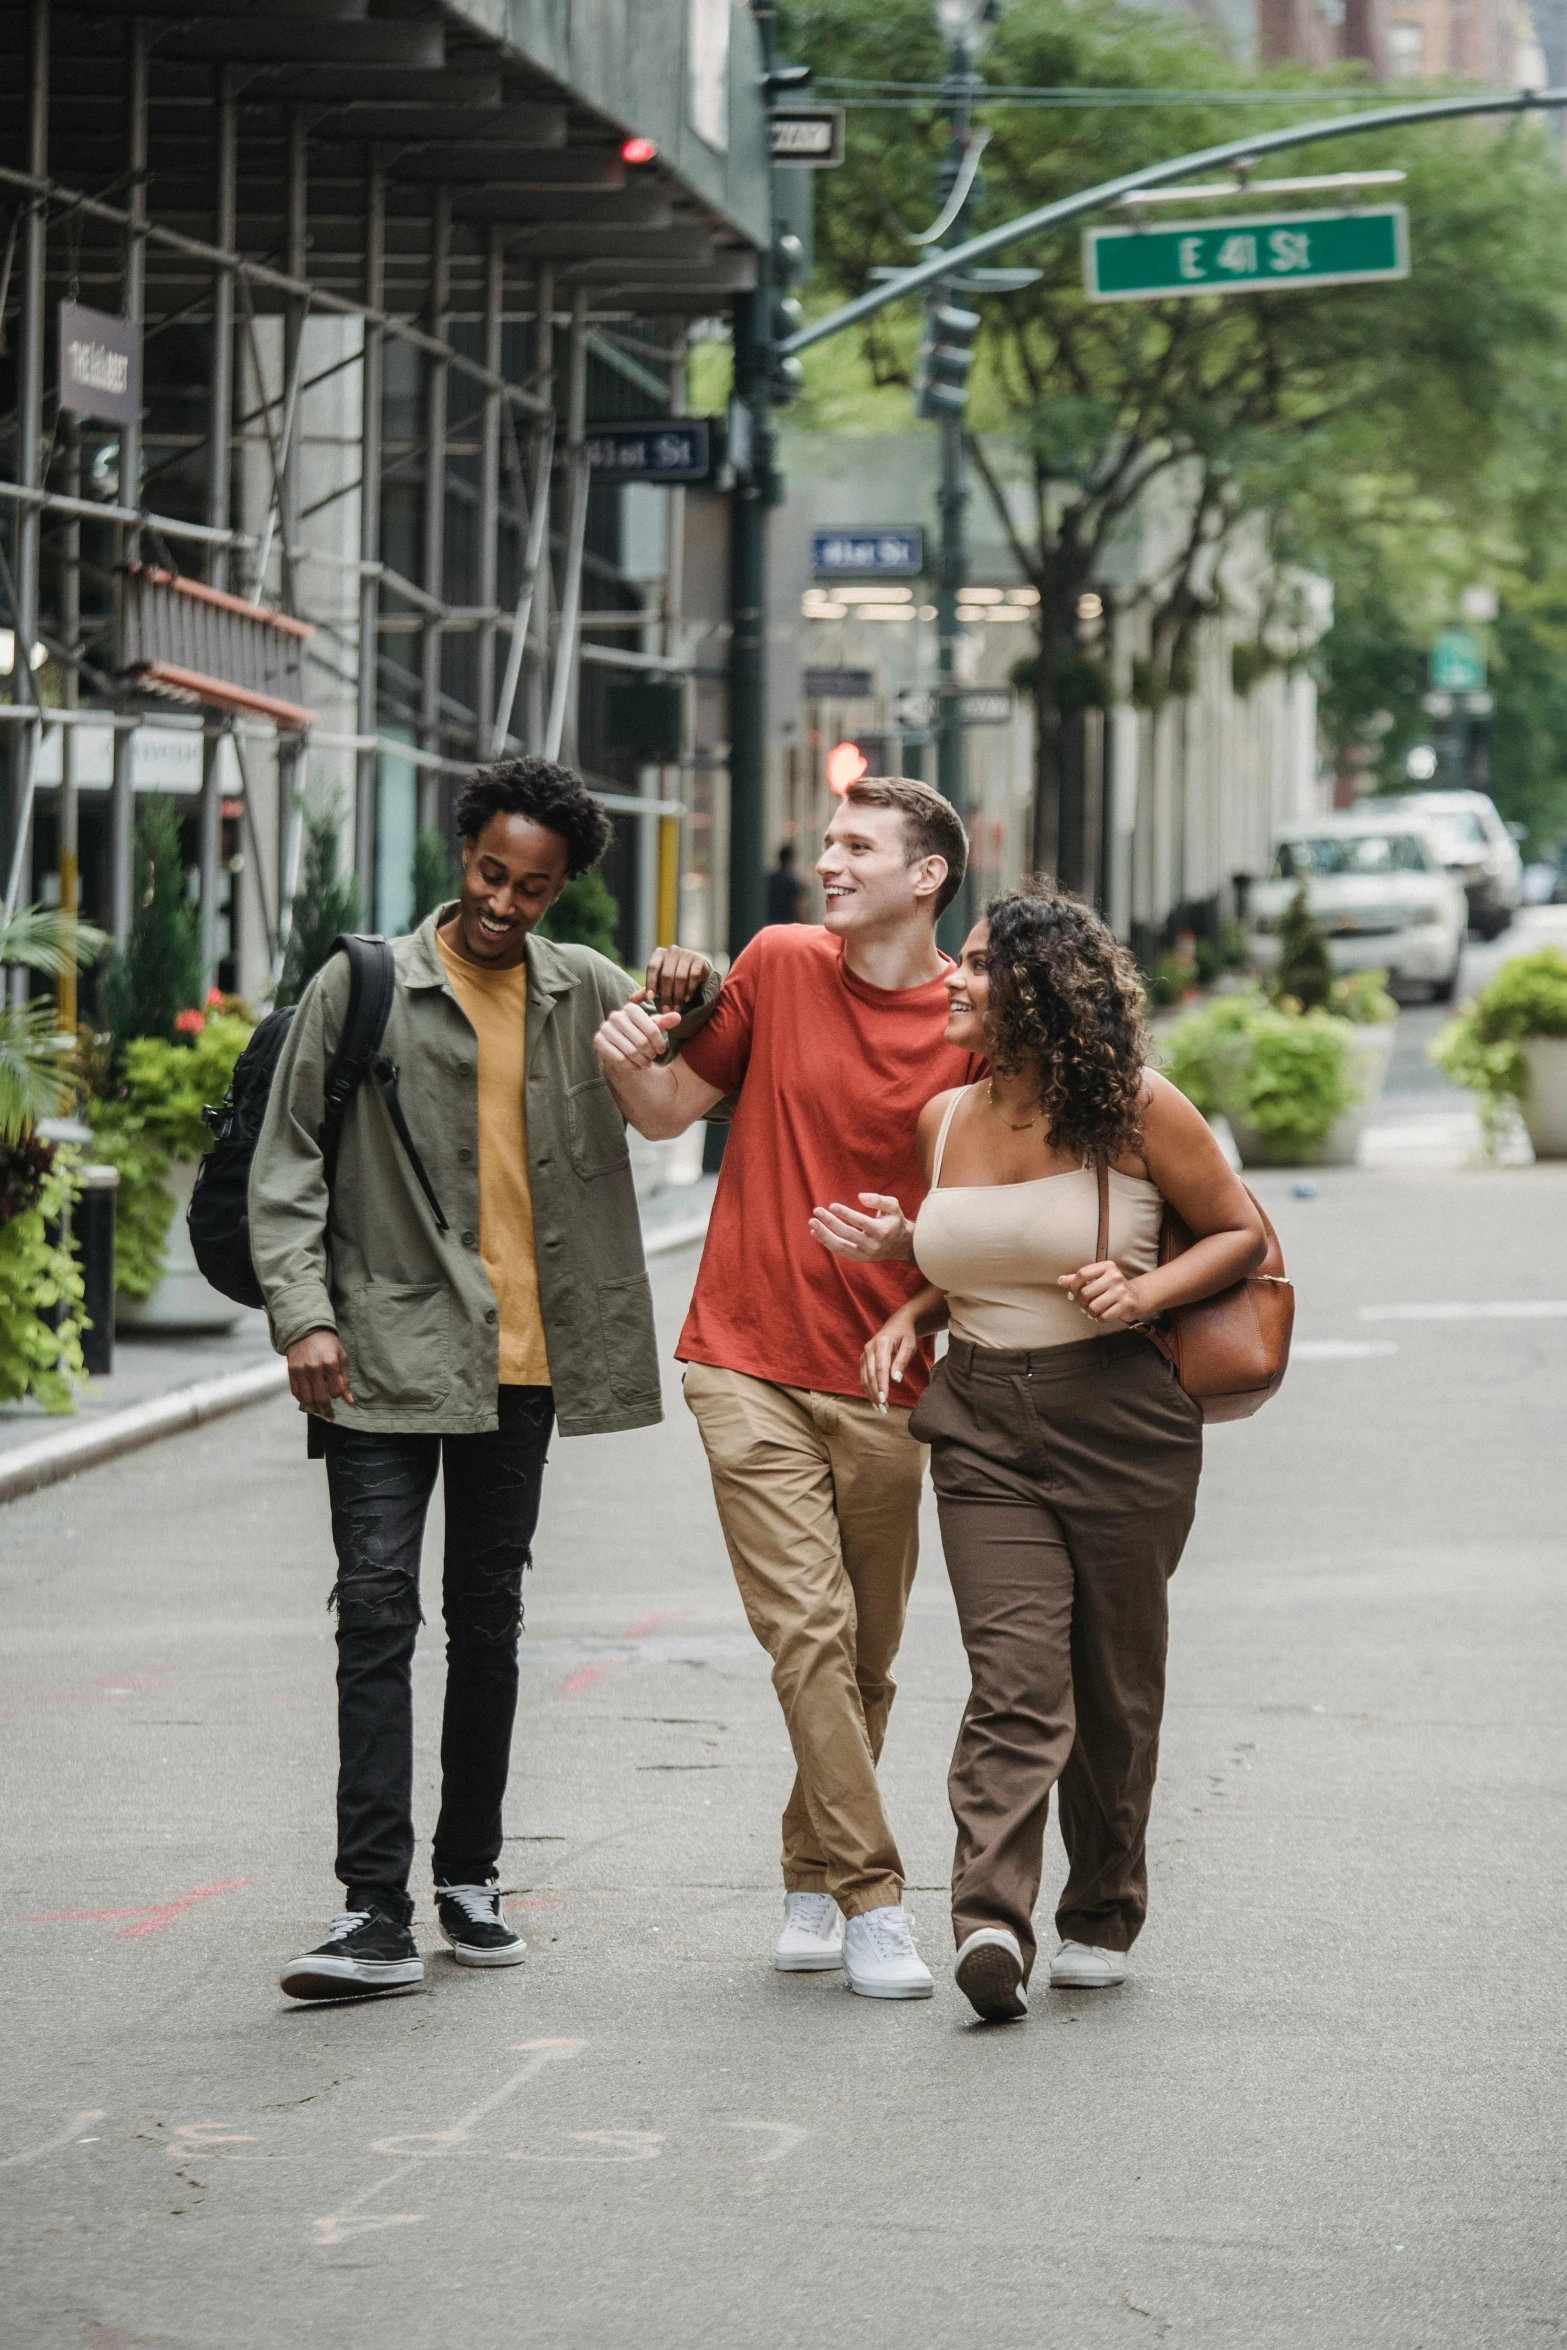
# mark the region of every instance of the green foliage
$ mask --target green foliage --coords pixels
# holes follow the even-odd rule
[[[1270,991],[1277,1003],[1290,1002],[1304,1011],[1325,1009],[1331,998],[1334,974],[1327,936],[1310,911],[1304,884],[1296,892],[1281,917],[1279,927],[1280,954]]]
[[[201,1114],[204,1105],[221,1101],[252,1030],[250,1020],[238,1013],[219,1008],[187,1040],[138,1039],[125,1047],[117,1090],[107,1099],[89,1101],[85,1111],[99,1156],[121,1172],[116,1214],[116,1280],[119,1290],[135,1299],[149,1297],[161,1277],[174,1203],[167,1186],[171,1160],[201,1157],[211,1141]]]
[[[1277,1159],[1311,1158],[1338,1119],[1360,1098],[1351,1071],[1349,1045],[1353,1030],[1348,1020],[1322,1010],[1291,1012],[1271,1006],[1253,990],[1214,999],[1175,1022],[1165,1041],[1164,1068],[1173,1083],[1209,1118],[1218,1113],[1254,1129]]]
[[[538,926],[542,935],[560,942],[585,944],[612,960],[619,960],[616,933],[619,909],[598,868],[593,868],[567,881],[553,908]]]
[[[178,1014],[200,1005],[203,979],[198,916],[188,899],[180,846],[180,824],[170,799],[152,794],[138,810],[135,844],[132,927],[128,948],[112,952],[106,969],[103,992],[105,1022],[119,1049],[136,1037],[172,1037]]]
[[[1385,971],[1367,969],[1350,973],[1334,980],[1331,991],[1328,1008],[1354,1025],[1384,1025],[1396,1021],[1398,1006],[1387,990]]]
[[[444,834],[434,827],[421,831],[416,838],[413,863],[413,905],[411,921],[415,928],[441,906],[457,896],[460,886],[460,867]]]
[[[281,976],[274,1000],[278,1007],[297,1003],[309,980],[325,962],[336,937],[359,928],[360,911],[357,881],[341,871],[341,823],[337,806],[304,815],[305,838],[300,885],[291,902],[291,925]]]
[[[0,1224],[0,1400],[11,1401],[32,1394],[51,1412],[62,1413],[73,1409],[76,1384],[85,1376],[80,1344],[83,1283],[71,1251],[50,1239],[49,1225],[58,1223],[72,1192],[73,1155],[60,1151],[40,1178],[34,1202]],[[53,1327],[41,1317],[47,1313],[56,1318]]]
[[[22,1006],[0,1005],[0,1144],[21,1142],[39,1119],[59,1114],[68,1107],[74,1087],[69,1041],[62,1044],[53,1001],[38,997]],[[0,922],[0,966],[15,965],[52,978],[95,959],[105,943],[103,933],[53,910],[36,906]]]
[[[1512,1106],[1527,1097],[1529,1070],[1520,1043],[1529,1038],[1567,1037],[1567,954],[1550,945],[1530,955],[1512,958],[1503,964],[1487,988],[1443,1028],[1430,1049],[1431,1057],[1452,1081],[1476,1094],[1486,1149],[1493,1151]]]

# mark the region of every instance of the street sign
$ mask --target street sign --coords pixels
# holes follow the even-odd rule
[[[793,107],[773,110],[769,118],[770,157],[773,162],[824,168],[839,166],[844,160],[844,110],[839,107]]]
[[[966,727],[1009,724],[1014,714],[1014,696],[1009,688],[966,689],[958,696],[960,721]]]
[[[1468,628],[1453,626],[1443,630],[1436,639],[1430,655],[1430,682],[1433,689],[1444,693],[1473,694],[1485,691],[1487,674],[1486,655],[1481,641]]]
[[[921,527],[873,526],[840,526],[814,531],[812,539],[812,564],[816,576],[907,578],[918,576],[924,571],[924,535]]]
[[[891,722],[894,729],[903,734],[924,733],[934,727],[937,697],[931,689],[905,686],[894,694],[891,707]]]
[[[804,693],[808,700],[856,700],[873,698],[875,691],[875,674],[870,668],[835,668],[808,666],[804,672]]]
[[[668,483],[703,481],[709,476],[711,457],[708,419],[671,419],[647,424],[588,424],[584,431],[588,467],[615,478]]]
[[[62,300],[58,314],[58,367],[59,405],[65,411],[121,425],[135,424],[141,409],[141,327],[136,323]]]
[[[1294,212],[1212,221],[1193,221],[1152,228],[1095,228],[1083,233],[1085,287],[1090,298],[1100,302],[1167,298],[1207,293],[1380,282],[1406,277],[1410,269],[1407,211],[1401,204],[1326,212]]]

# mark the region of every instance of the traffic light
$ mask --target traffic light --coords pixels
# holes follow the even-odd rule
[[[975,356],[973,347],[981,322],[981,315],[942,296],[928,304],[914,384],[916,416],[926,419],[962,418],[966,404],[967,384]]]
[[[775,234],[772,253],[771,282],[766,298],[766,329],[769,397],[774,406],[788,405],[804,389],[805,371],[799,358],[781,356],[778,346],[799,329],[804,317],[802,306],[789,290],[804,276],[807,264],[803,242],[794,232],[785,230]]]

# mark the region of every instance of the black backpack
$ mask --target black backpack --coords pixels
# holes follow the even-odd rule
[[[265,1303],[251,1257],[247,1201],[250,1174],[274,1075],[296,1007],[275,1009],[260,1022],[236,1064],[224,1103],[203,1110],[215,1141],[199,1167],[187,1218],[193,1251],[202,1274],[215,1289],[239,1304],[257,1308]],[[441,1231],[448,1226],[407,1126],[398,1095],[398,1071],[381,1046],[393,999],[396,971],[391,947],[379,936],[342,935],[328,952],[347,954],[350,970],[349,1002],[341,1036],[324,1078],[325,1110],[320,1136],[329,1193],[333,1183],[344,1115],[352,1095],[368,1075],[374,1077],[403,1148]]]

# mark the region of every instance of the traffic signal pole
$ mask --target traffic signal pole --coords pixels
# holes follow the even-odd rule
[[[968,816],[962,714],[958,693],[959,596],[967,583],[966,511],[968,500],[964,407],[960,385],[958,409],[944,408],[941,414],[941,457],[938,496],[940,543],[936,596],[938,656],[937,665],[937,787],[966,820]],[[938,203],[944,208],[956,189],[967,162],[971,133],[970,96],[974,80],[973,61],[961,40],[949,50],[947,85],[950,129],[949,149],[937,177]],[[974,191],[973,180],[943,242],[959,246]],[[952,913],[965,932],[966,893]]]

